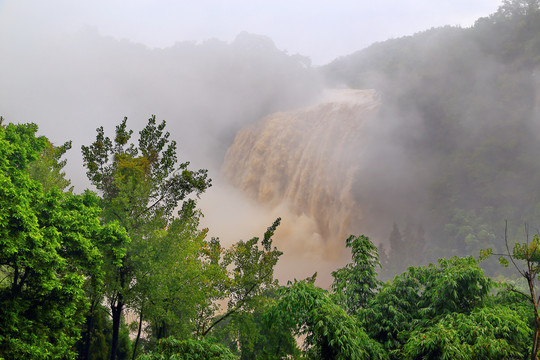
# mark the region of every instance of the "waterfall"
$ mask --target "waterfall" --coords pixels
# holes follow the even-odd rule
[[[344,239],[362,222],[362,209],[353,193],[355,182],[361,176],[363,128],[376,119],[381,103],[379,94],[373,90],[328,89],[315,104],[305,108],[272,114],[239,131],[232,145],[227,151],[222,171],[227,180],[251,198],[275,208],[285,206],[296,216],[306,216],[315,222],[317,233],[327,245],[339,243],[338,247],[343,248]]]

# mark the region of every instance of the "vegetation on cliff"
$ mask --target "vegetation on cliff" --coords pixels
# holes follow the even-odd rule
[[[357,88],[374,88],[381,92],[383,104],[378,122],[387,124],[388,130],[369,144],[373,159],[371,176],[378,180],[371,183],[360,180],[355,188],[357,199],[371,205],[366,214],[376,214],[375,222],[385,216],[388,235],[394,221],[403,233],[406,227],[422,226],[425,232],[428,257],[432,260],[439,256],[464,255],[478,252],[480,248],[496,246],[495,237],[504,231],[504,219],[509,221],[509,236],[513,242],[519,238],[523,222],[534,223],[539,217],[540,195],[537,184],[540,180],[538,121],[540,105],[540,14],[538,0],[508,0],[503,2],[498,11],[488,17],[478,19],[472,28],[445,27],[432,29],[411,36],[378,43],[356,53],[336,60],[322,69],[328,81]],[[404,260],[403,265],[424,261],[412,254],[409,259],[400,251],[390,258]],[[369,194],[391,196],[394,201],[378,202]],[[389,165],[381,169],[381,160]],[[384,156],[385,152],[395,156]],[[426,255],[421,251],[415,255]]]

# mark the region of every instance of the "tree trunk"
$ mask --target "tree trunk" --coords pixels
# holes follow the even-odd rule
[[[156,339],[161,339],[167,337],[168,333],[168,326],[164,320],[158,320],[156,323],[155,330],[156,328]]]
[[[139,319],[139,323],[137,336],[134,344],[133,351],[132,360],[135,360],[136,353],[138,344],[140,337],[142,328],[143,314],[143,307],[141,306],[140,314]]]
[[[531,298],[533,304],[535,317],[535,327],[534,334],[533,343],[531,351],[531,360],[538,360],[538,352],[540,344],[540,316],[538,310],[538,304],[535,293],[534,282],[534,277],[529,274],[526,277],[529,287]]]
[[[116,355],[118,347],[119,331],[124,304],[123,301],[123,297],[121,294],[117,294],[118,298],[115,306],[111,306],[112,318],[112,325],[113,329],[112,333],[111,350],[110,360],[116,360]]]
[[[535,328],[534,335],[533,344],[531,352],[531,360],[538,360],[538,353],[540,342],[540,316],[539,316],[537,308],[535,306]]]
[[[97,304],[97,300],[92,300],[90,308],[89,314],[86,320],[86,332],[84,338],[84,347],[82,355],[79,359],[86,360],[90,359],[90,352],[91,340],[92,340],[91,336],[92,326],[93,328],[94,312]]]

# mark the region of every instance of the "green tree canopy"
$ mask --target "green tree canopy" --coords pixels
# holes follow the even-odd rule
[[[337,302],[343,306],[349,314],[356,315],[360,310],[366,306],[368,302],[374,295],[381,283],[377,278],[377,273],[376,268],[381,266],[379,260],[377,249],[367,236],[350,236],[346,241],[346,247],[351,248],[353,262],[331,273],[334,278],[332,286]]]
[[[491,280],[486,277],[474,258],[459,258],[455,257],[450,259],[440,259],[437,265],[431,264],[425,267],[411,267],[404,273],[387,282],[362,313],[363,323],[371,337],[383,344],[388,350],[401,348],[403,344],[407,342],[411,332],[419,326],[428,326],[439,317],[454,313],[462,313],[467,314],[485,301],[492,285]]]
[[[79,327],[84,319],[83,315],[87,304],[84,289],[85,282],[90,280],[101,281],[101,255],[96,245],[100,241],[108,242],[110,237],[126,237],[126,233],[114,223],[102,228],[99,219],[98,197],[89,192],[79,195],[64,193],[55,188],[45,192],[39,182],[30,178],[27,167],[40,156],[48,142],[47,138],[34,136],[38,127],[33,124],[0,126],[0,318],[2,322],[0,329],[0,357],[8,358],[54,359],[73,356],[73,346],[79,335]]]
[[[148,293],[140,293],[152,288],[143,284],[148,273],[157,273],[157,269],[148,269],[148,264],[156,264],[144,257],[153,255],[148,251],[163,240],[162,234],[156,230],[168,228],[175,219],[174,211],[189,194],[198,195],[211,185],[206,170],[188,171],[188,162],[178,164],[175,141],[170,141],[170,134],[165,131],[166,121],[157,124],[155,116],[152,116],[145,127],[140,131],[137,146],[130,142],[133,132],[127,128],[127,117],[117,126],[113,140],[106,136],[103,127],[98,128],[96,139],[90,146],[82,146],[83,158],[88,177],[92,183],[102,194],[103,217],[106,223],[117,221],[124,227],[130,236],[131,242],[127,244],[120,264],[106,264],[107,278],[105,294],[111,309],[113,329],[111,359],[115,360],[119,331],[123,312],[126,305],[142,312],[144,300],[148,298]]]
[[[526,321],[520,313],[503,306],[478,307],[469,314],[461,313],[447,314],[431,326],[418,328],[413,331],[399,356],[402,359],[431,359],[435,358],[444,359],[525,359],[529,352],[529,342],[531,330]]]
[[[156,350],[145,355],[138,357],[139,360],[223,360],[235,360],[236,358],[227,348],[222,345],[212,342],[206,339],[196,340],[192,339],[182,340],[178,340],[171,337],[169,338],[163,339],[159,342]]]
[[[31,178],[41,183],[44,191],[48,191],[55,187],[63,191],[64,191],[70,186],[71,182],[65,175],[63,169],[67,162],[66,159],[61,160],[62,156],[71,148],[71,140],[58,147],[54,146],[51,142],[47,141],[45,147],[38,158],[29,164],[29,171]]]
[[[318,359],[386,359],[387,355],[382,346],[370,338],[355,318],[349,315],[338,305],[334,302],[326,291],[317,287],[313,283],[314,279],[309,280],[290,282],[287,287],[282,288],[280,299],[269,311],[267,315],[267,321],[271,322],[275,331],[284,331],[288,329],[298,336],[305,336],[305,350],[309,358]]]

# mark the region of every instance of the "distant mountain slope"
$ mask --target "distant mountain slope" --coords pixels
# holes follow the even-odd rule
[[[394,221],[404,224],[412,218],[416,222],[421,221],[429,230],[433,250],[460,254],[477,252],[479,248],[492,245],[496,236],[500,237],[504,220],[508,219],[517,229],[525,220],[540,225],[540,118],[539,114],[540,14],[537,1],[516,1],[504,2],[496,14],[478,20],[472,28],[466,29],[451,27],[433,29],[411,36],[375,44],[361,51],[338,59],[321,69],[330,85],[342,84],[355,88],[374,88],[381,92],[384,102],[380,122],[393,125],[388,135],[394,146],[399,146],[408,159],[411,172],[417,172],[417,177],[427,197],[422,203],[408,204],[411,211]],[[420,165],[429,167],[429,172],[418,171]]]

